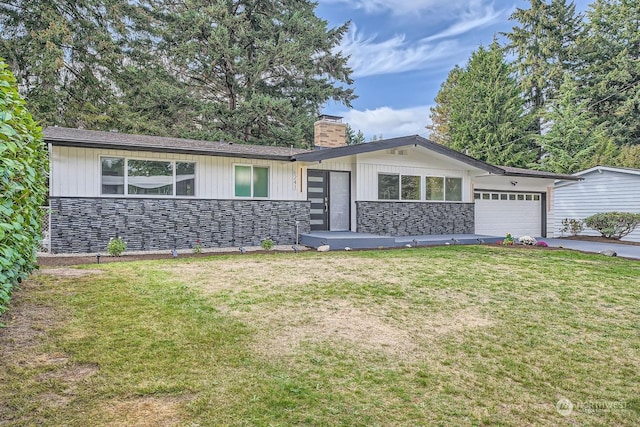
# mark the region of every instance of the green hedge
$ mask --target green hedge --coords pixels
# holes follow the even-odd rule
[[[15,79],[4,60],[0,58],[0,248],[0,314],[6,311],[13,286],[25,278],[36,266],[36,251],[41,235],[41,207],[46,198],[47,155],[43,140],[42,131],[25,107],[25,102],[19,95]]]
[[[584,220],[585,225],[590,228],[599,231],[603,237],[617,240],[631,233],[640,223],[640,214],[625,212],[605,212],[592,215]]]

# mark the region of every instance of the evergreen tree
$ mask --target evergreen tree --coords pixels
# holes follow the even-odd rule
[[[353,145],[360,144],[365,142],[365,138],[363,132],[360,130],[356,133],[354,129],[348,124],[346,126],[346,141],[347,145]]]
[[[617,166],[633,168],[640,168],[640,144],[636,144],[634,145],[626,145],[621,148],[618,155],[611,164]]]
[[[505,62],[503,51],[495,40],[488,48],[481,47],[473,53],[467,65],[458,77],[458,82],[449,97],[450,101],[449,137],[451,142],[450,147],[476,158],[495,164],[524,167],[537,159],[537,152],[529,131],[530,118],[524,111],[519,87],[512,74],[512,67]]]
[[[435,100],[436,105],[430,108],[431,116],[431,125],[426,127],[431,131],[429,137],[433,141],[447,146],[451,145],[450,129],[451,111],[451,105],[459,79],[464,70],[456,65],[449,73],[446,80],[442,84]]]
[[[575,51],[576,41],[581,27],[582,17],[575,14],[575,3],[564,0],[552,0],[550,5],[542,0],[530,0],[530,9],[517,8],[510,18],[518,24],[513,27],[511,32],[503,34],[510,40],[505,49],[515,54],[515,65],[518,71],[528,107],[536,119],[534,123],[537,134],[542,134],[541,117],[544,113],[546,101],[553,98],[562,83],[564,73],[572,70],[575,62]]]
[[[343,87],[352,83],[346,57],[335,51],[349,25],[327,29],[327,22],[314,15],[315,2],[307,0],[234,0],[220,1],[188,0],[183,2],[153,1],[149,2],[157,17],[160,41],[158,48],[198,100],[198,133],[208,138],[255,143],[305,146],[311,138],[313,123],[322,105],[331,99],[349,106],[354,97],[352,89]]]
[[[123,60],[122,48],[126,45],[127,22],[135,20],[126,1],[116,0],[101,1],[85,0],[79,2],[65,1],[17,0],[13,2],[0,2],[0,48],[16,77],[22,95],[29,100],[33,116],[46,125],[56,125],[100,128],[104,122],[109,122],[108,110],[115,101],[114,82]]]
[[[305,146],[311,139],[313,124],[321,106],[330,99],[348,105],[354,99],[347,59],[335,50],[349,25],[331,28],[314,14],[316,3],[306,0],[231,0],[221,1],[187,0],[183,2],[144,0],[133,2],[126,0],[53,0],[17,0],[13,2],[0,2],[0,48],[17,77],[22,94],[29,100],[35,118],[45,124],[210,139],[227,139],[232,141]]]
[[[597,123],[605,126],[608,135],[612,137],[618,146],[640,144],[640,65],[639,53],[640,49],[640,0],[596,0],[587,12],[588,21],[586,30],[580,40],[582,63],[580,75],[584,96],[591,100],[591,109],[595,115]]]
[[[599,144],[606,144],[606,136],[601,127],[595,125],[593,116],[588,110],[587,101],[579,99],[577,83],[566,74],[563,84],[560,88],[556,98],[549,101],[548,111],[542,116],[545,121],[551,127],[547,132],[537,138],[543,153],[540,163],[540,169],[552,172],[571,174],[593,166],[594,156]]]

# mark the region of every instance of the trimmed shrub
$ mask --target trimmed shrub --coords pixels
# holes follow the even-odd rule
[[[122,237],[117,237],[115,238],[110,238],[107,248],[108,253],[112,256],[119,256],[127,249],[127,244]]]
[[[563,229],[562,227],[561,232],[569,232],[573,236],[577,235],[584,230],[584,225],[582,221],[578,219],[566,218],[562,220]]]
[[[267,239],[262,240],[261,245],[262,249],[267,250],[265,251],[270,251],[272,250],[274,246],[274,241],[269,238],[265,238]]]
[[[584,220],[585,225],[590,228],[599,231],[603,237],[611,239],[618,240],[632,232],[640,223],[640,214],[625,212],[605,212],[592,215]]]
[[[41,220],[42,216],[41,207],[46,199],[46,179],[48,164],[47,155],[43,141],[42,131],[25,107],[25,101],[19,96],[15,78],[2,58],[0,58],[0,192],[1,196],[0,201],[0,313],[6,311],[13,286],[25,278],[36,266],[36,251],[42,236]]]

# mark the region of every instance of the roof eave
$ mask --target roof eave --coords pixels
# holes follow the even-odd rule
[[[521,172],[509,172],[505,171],[504,176],[517,177],[525,177],[542,179],[559,180],[564,180],[579,181],[583,179],[583,178],[573,176],[569,175],[554,175],[556,174],[544,175],[536,174]]]
[[[416,135],[408,137],[402,137],[350,146],[319,150],[314,152],[304,153],[293,156],[293,160],[305,162],[314,162],[341,157],[367,153],[406,146],[420,146],[426,149],[446,156],[453,159],[485,171],[499,175],[504,175],[504,170],[500,168],[470,157],[464,154]]]
[[[191,148],[168,147],[149,145],[117,145],[110,143],[99,142],[73,141],[66,139],[45,138],[45,142],[56,146],[75,147],[129,151],[158,152],[165,153],[173,153],[219,157],[227,157],[253,159],[289,161],[293,161],[292,156],[286,155],[253,154],[249,153],[225,152]]]

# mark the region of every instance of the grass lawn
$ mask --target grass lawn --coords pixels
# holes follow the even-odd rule
[[[300,425],[336,426],[445,425],[640,425],[640,262],[568,251],[472,246],[451,246],[387,251],[285,253],[104,264],[49,271],[36,276],[15,293],[13,307],[0,321],[10,326],[0,331],[0,425],[98,425],[277,426]]]

